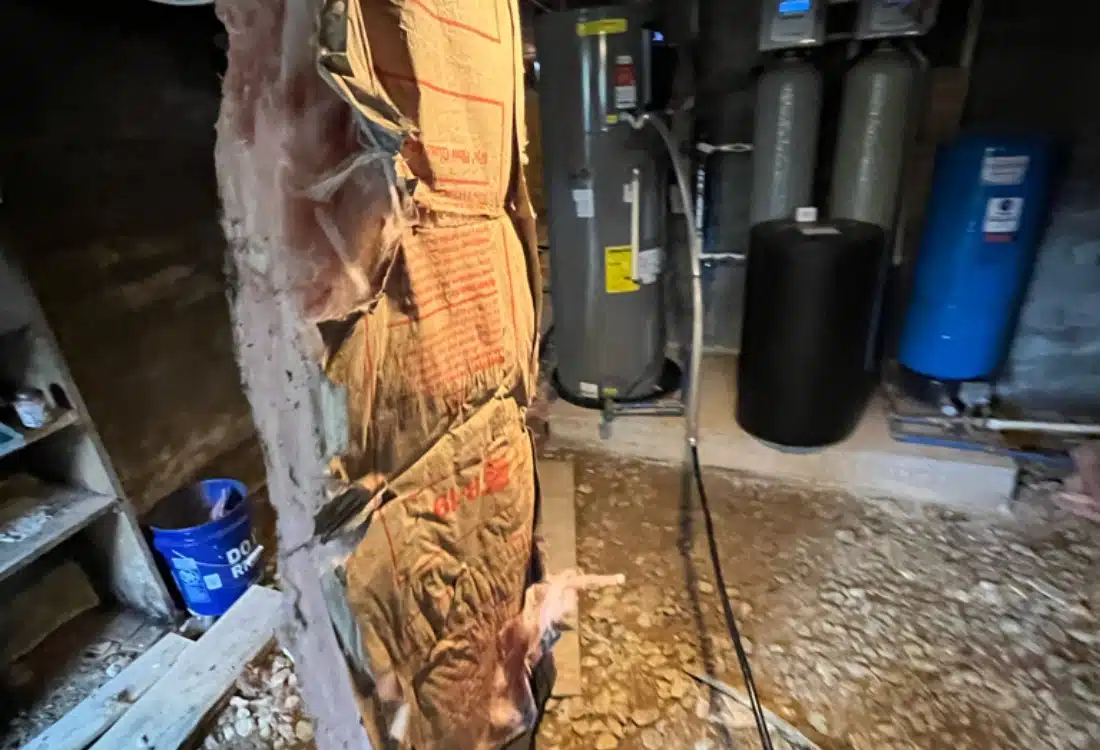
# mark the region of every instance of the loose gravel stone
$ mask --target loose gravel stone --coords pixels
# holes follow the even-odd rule
[[[604,732],[597,738],[595,746],[596,750],[614,750],[614,748],[618,747],[619,741],[615,735],[609,732]]]

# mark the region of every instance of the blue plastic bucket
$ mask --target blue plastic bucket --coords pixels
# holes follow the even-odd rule
[[[179,518],[209,517],[209,512],[223,496],[228,495],[225,515],[220,519],[192,525],[161,524],[151,526],[153,545],[165,560],[190,612],[202,616],[220,616],[258,579],[260,571],[259,555],[253,556],[256,546],[246,498],[247,488],[242,482],[230,479],[210,479],[201,481],[188,496],[168,497],[167,504],[181,503],[174,515]],[[181,508],[188,500],[199,507]]]

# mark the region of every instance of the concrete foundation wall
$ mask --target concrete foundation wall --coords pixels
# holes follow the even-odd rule
[[[45,3],[13,0],[0,6],[0,58],[5,106],[0,123],[0,176],[4,190],[2,239],[20,255],[126,490],[141,512],[227,451],[253,440],[254,430],[235,366],[223,275],[224,239],[219,227],[212,150],[219,97],[218,58],[213,36],[221,29],[209,8],[175,8],[148,2]]]
[[[1005,391],[1027,405],[1060,406],[1087,411],[1100,411],[1100,102],[1094,94],[1100,87],[1100,57],[1091,25],[1067,23],[1063,5],[1055,3],[987,3],[965,116],[966,124],[1025,127],[1060,137],[1066,150],[1063,178],[1053,201],[1049,226],[1039,249],[1035,270],[1011,350],[1004,381]]]

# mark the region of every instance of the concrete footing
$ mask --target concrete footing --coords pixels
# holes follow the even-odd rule
[[[996,511],[1009,499],[1015,485],[1016,467],[1011,460],[988,454],[896,442],[889,436],[884,403],[872,401],[855,433],[840,444],[807,454],[784,453],[766,445],[744,432],[735,420],[736,358],[714,355],[703,360],[699,453],[702,465],[789,480],[799,480],[859,493],[922,502],[934,502],[971,510]],[[683,418],[653,417],[624,417],[613,422],[610,438],[602,440],[599,435],[600,412],[577,407],[559,399],[550,406],[550,428],[552,439],[581,447],[666,462],[679,462],[684,455],[685,425]]]

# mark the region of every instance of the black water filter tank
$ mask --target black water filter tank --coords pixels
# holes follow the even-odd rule
[[[758,223],[750,232],[742,345],[738,365],[737,419],[743,429],[759,439],[783,446],[806,448],[825,446],[842,440],[855,428],[874,386],[874,344],[879,294],[885,259],[884,231],[869,223],[843,219],[820,223],[782,219]]]

